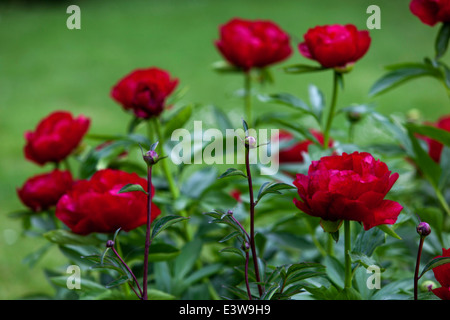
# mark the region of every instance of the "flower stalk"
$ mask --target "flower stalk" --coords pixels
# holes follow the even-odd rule
[[[250,200],[250,246],[252,254],[255,272],[256,280],[258,283],[258,289],[260,296],[262,295],[264,290],[260,283],[260,277],[258,263],[258,259],[255,244],[254,222],[255,206],[253,190],[252,178],[251,174],[249,158],[249,147],[246,143],[245,160],[247,176],[249,190]]]
[[[248,122],[252,125],[252,104],[251,83],[251,76],[250,71],[246,71],[248,72],[244,72],[244,101],[246,118]]]
[[[323,148],[325,149],[328,148],[330,137],[330,131],[333,120],[335,115],[335,111],[337,102],[338,90],[338,79],[340,75],[339,71],[334,71],[333,74],[333,81],[332,98],[330,108],[324,132]]]
[[[414,300],[418,300],[418,290],[419,270],[422,251],[422,250],[425,238],[431,233],[431,229],[427,222],[422,222],[417,226],[416,230],[420,237],[418,251],[415,269],[414,278]]]
[[[352,270],[350,253],[351,249],[351,232],[350,221],[345,219],[344,224],[344,234],[345,262],[345,288],[351,288],[352,286]]]

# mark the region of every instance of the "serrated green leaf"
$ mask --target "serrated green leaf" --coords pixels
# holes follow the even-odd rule
[[[142,186],[138,184],[133,184],[129,183],[131,184],[127,184],[120,189],[117,193],[121,193],[132,192],[139,191],[144,193],[147,195],[148,195],[148,191],[147,193]]]

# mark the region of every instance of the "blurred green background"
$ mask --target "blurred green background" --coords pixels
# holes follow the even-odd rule
[[[180,86],[189,89],[183,101],[205,105],[214,104],[238,118],[242,101],[233,93],[242,87],[242,78],[237,75],[222,75],[211,70],[211,64],[221,59],[213,44],[218,35],[218,26],[233,17],[271,19],[292,35],[292,46],[297,46],[306,30],[317,25],[340,23],[353,23],[360,29],[366,29],[367,7],[376,3],[381,9],[381,30],[371,30],[372,44],[368,53],[346,77],[346,88],[339,98],[339,106],[355,103],[375,102],[380,113],[405,113],[414,108],[421,110],[424,118],[433,121],[443,114],[449,112],[448,98],[443,88],[432,79],[415,80],[379,97],[368,98],[369,87],[384,73],[383,66],[400,62],[421,61],[424,57],[433,55],[433,44],[438,29],[424,25],[409,12],[409,0],[319,0],[226,0],[196,0],[20,1],[2,1],[0,3],[0,278],[0,299],[18,299],[31,294],[53,292],[42,271],[46,267],[58,266],[66,260],[56,251],[50,251],[32,268],[22,261],[29,254],[41,247],[46,241],[22,236],[20,222],[7,217],[9,213],[24,208],[16,196],[16,189],[30,176],[49,170],[50,166],[39,167],[23,158],[24,132],[33,129],[41,118],[58,109],[70,110],[75,114],[84,114],[92,119],[90,133],[111,134],[124,132],[130,118],[109,96],[110,89],[121,77],[138,67],[159,66],[180,79]],[[266,92],[289,92],[307,100],[307,84],[314,83],[329,96],[331,77],[329,72],[306,75],[285,75],[280,67],[292,63],[315,63],[302,57],[296,49],[289,60],[273,68],[275,83],[262,89]],[[68,30],[66,7],[75,3],[81,7],[81,30]],[[195,120],[208,119],[203,107],[193,116]],[[370,133],[361,128],[356,137],[360,140]],[[257,108],[266,110],[271,107],[255,102]]]

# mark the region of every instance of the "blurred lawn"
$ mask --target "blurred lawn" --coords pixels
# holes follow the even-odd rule
[[[20,236],[21,224],[7,217],[8,213],[22,208],[15,191],[29,176],[46,171],[50,167],[38,167],[23,158],[24,132],[35,127],[40,119],[56,109],[65,109],[77,114],[84,114],[92,118],[91,133],[124,133],[129,118],[109,96],[110,87],[121,77],[137,67],[157,66],[168,70],[181,81],[181,86],[190,88],[183,101],[214,104],[226,110],[240,109],[241,101],[231,95],[243,85],[241,77],[234,75],[219,75],[211,70],[211,64],[221,59],[212,42],[218,37],[218,26],[233,17],[272,19],[292,35],[293,45],[298,43],[307,29],[316,25],[339,23],[352,23],[361,29],[366,28],[366,8],[374,3],[381,7],[381,30],[371,30],[372,44],[368,53],[346,78],[346,88],[339,98],[341,107],[356,102],[361,103],[373,101],[381,113],[406,112],[413,108],[421,109],[426,119],[432,120],[449,111],[445,91],[431,79],[413,81],[396,90],[371,100],[367,94],[370,87],[383,73],[383,66],[399,62],[416,61],[433,54],[433,44],[437,29],[425,26],[409,12],[407,0],[348,0],[344,1],[328,0],[315,1],[311,0],[233,0],[223,1],[201,0],[136,0],[122,1],[118,0],[92,1],[1,1],[0,6],[0,160],[0,299],[17,299],[25,295],[41,292],[52,294],[52,289],[45,279],[41,268],[61,265],[64,260],[56,251],[51,251],[33,269],[21,262],[25,256],[42,246],[45,242]],[[284,75],[279,67],[274,67],[275,84],[263,89],[269,92],[290,92],[306,99],[307,85],[311,83],[318,85],[328,96],[330,89],[330,74],[326,72],[307,76]],[[66,9],[69,4],[78,4],[81,9],[81,30],[67,30],[66,25]],[[296,49],[290,60],[284,63],[314,63],[301,57]],[[197,112],[193,119],[205,119],[201,112]],[[262,110],[271,107],[256,103]],[[369,134],[361,131],[361,137]]]

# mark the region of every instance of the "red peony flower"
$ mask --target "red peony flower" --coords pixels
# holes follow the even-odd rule
[[[140,177],[134,173],[129,173],[118,170],[109,169],[105,169],[96,172],[89,180],[83,180],[77,181],[71,189],[58,202],[55,215],[75,233],[86,235],[93,232],[104,233],[112,233],[120,228],[125,231],[129,231],[147,223],[147,196],[142,192],[134,191],[136,192],[118,193],[119,190],[128,183],[141,185],[147,192],[147,180]],[[152,203],[152,219],[156,218],[160,213],[159,208]],[[151,191],[153,197],[154,191],[153,186]]]
[[[59,162],[64,159],[77,147],[87,131],[90,124],[90,120],[81,114],[78,118],[74,118],[71,113],[64,111],[58,111],[52,113],[41,121],[34,132],[30,131],[25,133],[26,144],[24,150],[26,158],[40,165],[50,162]]]
[[[450,0],[414,0],[410,2],[410,9],[412,13],[416,16],[424,23],[428,25],[433,26],[439,22],[450,22]]]
[[[53,172],[37,175],[27,180],[21,188],[17,189],[17,192],[20,199],[26,206],[36,212],[42,211],[56,205],[58,201],[71,187],[73,183],[72,174],[68,171],[64,171],[54,170]]]
[[[324,68],[344,68],[354,63],[366,54],[369,48],[371,41],[368,30],[358,31],[356,27],[350,24],[344,25],[332,25],[318,26],[308,30],[304,37],[304,42],[299,44],[299,50],[301,54],[307,58],[318,61]]]
[[[303,162],[304,160],[303,153],[308,153],[308,149],[309,145],[313,144],[313,141],[308,140],[304,140],[293,144],[288,146],[289,147],[284,148],[279,151],[279,163],[286,163]],[[290,143],[294,138],[292,134],[288,132],[282,130],[279,134],[280,143],[284,141]],[[313,136],[317,139],[320,144],[323,144],[323,135],[318,131],[311,129],[310,131]],[[329,147],[333,146],[333,141],[330,140]]]
[[[297,188],[301,201],[294,199],[294,204],[305,213],[330,221],[351,220],[362,222],[365,230],[381,224],[394,224],[403,207],[398,203],[384,198],[398,178],[398,173],[391,174],[386,164],[373,158],[372,154],[355,152],[354,153],[323,157],[318,161],[313,161],[309,168],[308,175],[297,174],[294,184]]]
[[[442,300],[450,300],[450,263],[447,263],[432,269],[437,281],[440,283],[441,287],[432,290],[432,292]],[[443,252],[441,256],[438,256],[434,258],[445,257],[450,257],[450,248],[448,249],[442,249]]]
[[[123,78],[112,88],[111,95],[125,110],[131,110],[137,117],[147,119],[153,117],[159,116],[165,107],[166,99],[174,90],[178,84],[178,79],[171,79],[170,75],[167,71],[154,67],[144,69],[139,69],[135,70]]]
[[[270,21],[257,20],[253,21],[235,18],[220,27],[220,39],[215,42],[216,47],[226,59],[231,64],[246,71],[255,68],[263,68],[282,61],[289,57],[292,52],[289,35],[282,30],[279,26]]]
[[[443,149],[443,145],[441,142],[437,141],[425,136],[420,136],[418,137],[422,139],[427,142],[428,148],[428,153],[431,158],[436,162],[438,163],[440,162],[441,154]],[[444,116],[439,119],[437,123],[431,125],[443,130],[449,131],[450,133],[450,116]]]

